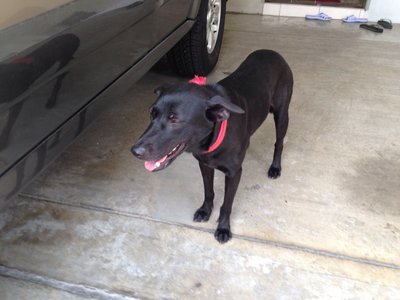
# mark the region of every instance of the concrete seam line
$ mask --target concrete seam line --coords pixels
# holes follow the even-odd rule
[[[0,265],[0,276],[2,276],[46,286],[80,296],[95,298],[101,300],[136,300],[140,298],[138,298],[117,293],[111,291],[105,290],[90,286],[62,281],[52,278],[43,276],[14,268],[7,267],[3,265]]]
[[[244,235],[232,234],[232,236],[238,239],[269,245],[294,251],[302,252],[335,259],[349,261],[357,263],[397,270],[400,270],[400,266],[396,264],[384,262],[337,253],[325,250],[315,249],[281,242],[261,239]],[[35,196],[27,194],[20,194],[20,196],[40,202],[45,202],[89,210],[93,210],[106,213],[109,213],[122,216],[135,218],[173,226],[177,226],[202,232],[213,233],[213,230],[198,227],[186,224],[157,219],[147,216],[135,213],[126,212],[99,206],[84,204],[73,204],[52,200],[42,197]]]

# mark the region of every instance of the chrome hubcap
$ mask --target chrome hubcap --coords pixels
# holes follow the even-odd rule
[[[221,0],[209,0],[208,6],[207,19],[207,50],[210,55],[213,51],[216,45],[220,25],[221,11]]]

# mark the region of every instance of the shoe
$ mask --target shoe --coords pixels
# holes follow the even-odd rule
[[[393,27],[391,20],[387,19],[380,19],[377,23],[383,27],[383,28],[388,29],[392,29]]]
[[[359,18],[353,15],[349,15],[351,16],[347,16],[347,17],[342,19],[343,22],[348,23],[367,23],[368,21],[368,19],[366,18]]]
[[[384,30],[380,27],[376,25],[361,24],[359,27],[365,29],[378,33],[382,33],[383,31]]]
[[[330,21],[332,18],[324,13],[320,12],[322,13],[320,13],[316,15],[306,15],[305,18],[309,20],[315,20],[326,21]]]

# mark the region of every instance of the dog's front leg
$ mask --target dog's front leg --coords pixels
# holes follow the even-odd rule
[[[231,237],[230,224],[230,216],[232,208],[233,201],[241,178],[242,168],[241,168],[232,176],[225,175],[225,188],[224,201],[222,206],[221,206],[219,219],[218,220],[218,226],[215,232],[215,237],[220,243],[224,243],[228,241]]]
[[[203,180],[204,186],[204,201],[202,206],[195,212],[194,217],[194,222],[204,222],[208,221],[211,214],[213,208],[214,190],[214,169],[210,168],[199,162],[199,164]]]

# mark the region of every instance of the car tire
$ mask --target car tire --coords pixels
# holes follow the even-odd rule
[[[205,76],[211,72],[217,63],[221,47],[223,37],[226,7],[226,0],[202,0],[200,6],[196,21],[190,32],[186,34],[178,44],[168,52],[167,57],[170,64],[178,74],[185,76],[193,77],[194,75]]]

